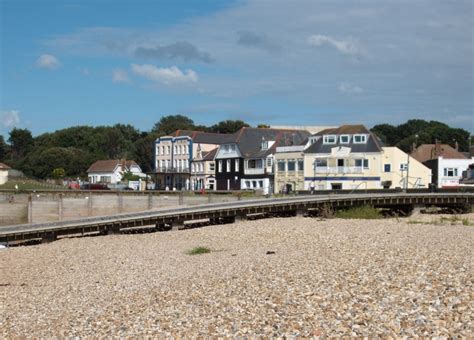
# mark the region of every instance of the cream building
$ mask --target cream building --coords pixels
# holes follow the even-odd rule
[[[10,167],[9,166],[3,163],[0,163],[0,185],[1,185],[5,184],[8,180],[8,171],[9,173]]]
[[[305,145],[293,146],[277,147],[274,158],[275,162],[275,180],[274,193],[288,193],[292,191],[304,190],[304,153]]]
[[[304,186],[305,190],[344,190],[398,188],[405,188],[407,184],[406,177],[408,168],[408,188],[428,187],[431,179],[431,171],[419,162],[411,157],[408,165],[408,155],[395,147],[383,147],[379,139],[363,125],[345,125],[338,128],[324,130],[310,137],[310,146],[304,150],[304,175],[305,181]]]

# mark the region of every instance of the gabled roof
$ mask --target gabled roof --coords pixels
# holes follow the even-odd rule
[[[87,171],[88,173],[93,172],[114,172],[116,168],[121,164],[123,168],[128,169],[129,169],[133,166],[135,166],[139,167],[139,166],[135,161],[131,160],[99,160],[97,161],[91,165]]]
[[[199,131],[189,130],[176,130],[172,135],[173,137],[186,136],[191,137],[194,143],[209,144],[213,144],[218,145],[230,142],[233,138],[233,134],[229,134],[213,133]]]
[[[353,143],[353,138],[350,139],[350,143],[346,144],[341,144],[339,138],[337,139],[335,144],[323,144],[323,138],[319,139],[305,150],[305,153],[313,153],[330,154],[333,147],[351,147],[351,152],[358,153],[381,152],[383,144],[378,137],[369,130],[363,125],[343,125],[333,129],[326,129],[314,135],[314,136],[335,135],[344,135],[365,134],[369,136],[367,142],[363,144]]]
[[[214,160],[215,156],[216,155],[219,148],[215,148],[210,151],[205,153],[203,153],[203,157],[202,160],[205,161],[210,161]]]
[[[3,163],[0,163],[0,170],[6,170],[11,169],[9,166]]]
[[[421,162],[423,162],[441,157],[448,159],[467,159],[467,157],[463,154],[447,144],[422,144],[415,149],[411,154],[412,157]]]
[[[235,142],[238,146],[240,151],[244,158],[256,158],[263,157],[276,152],[276,147],[283,146],[300,145],[305,142],[310,134],[308,131],[304,130],[277,129],[265,128],[260,128],[242,127],[235,135]],[[276,142],[268,149],[264,150],[261,149],[262,142],[263,140]]]

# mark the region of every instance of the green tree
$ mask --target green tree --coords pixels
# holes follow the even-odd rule
[[[23,129],[13,128],[10,132],[9,143],[11,144],[12,156],[12,160],[16,160],[20,159],[26,155],[33,145],[33,138],[31,132],[27,129]]]
[[[53,177],[53,178],[58,179],[64,178],[66,176],[66,172],[65,172],[64,168],[55,168],[52,173]]]
[[[140,176],[134,174],[130,171],[126,171],[122,173],[122,181],[138,181],[140,178]]]
[[[7,145],[5,142],[4,137],[3,135],[0,135],[0,161],[4,161],[7,157],[8,146]]]
[[[244,121],[238,120],[224,120],[226,121],[221,121],[216,124],[212,125],[210,128],[211,131],[217,133],[233,133],[239,130],[243,127],[249,127],[249,124],[245,123]]]
[[[181,115],[170,115],[164,116],[153,126],[152,132],[157,133],[163,135],[168,135],[177,130],[190,130],[194,129],[195,125],[193,120],[185,116]]]

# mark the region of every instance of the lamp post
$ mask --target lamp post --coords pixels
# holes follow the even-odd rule
[[[410,157],[410,153],[407,153],[407,167],[406,171],[407,171],[406,175],[406,179],[405,192],[406,193],[408,189],[409,183],[409,171]],[[415,143],[416,144],[412,145],[412,150],[413,152],[417,145],[418,134],[416,134],[415,137]]]

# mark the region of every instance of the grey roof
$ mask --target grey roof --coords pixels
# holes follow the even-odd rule
[[[233,134],[229,134],[211,133],[199,131],[189,130],[177,130],[171,135],[175,137],[184,136],[191,137],[194,143],[209,144],[213,144],[218,145],[227,143],[232,142],[233,138]]]
[[[270,154],[275,153],[276,147],[281,146],[301,145],[306,141],[310,134],[308,131],[304,130],[277,129],[265,128],[258,128],[244,127],[235,133],[235,139],[234,141],[238,146],[241,153],[244,158],[256,158],[265,157]],[[261,150],[262,140],[275,141],[275,142],[268,150]]]
[[[352,137],[349,144],[343,144],[339,143],[339,137],[335,144],[323,144],[323,138],[321,138],[305,150],[305,153],[315,153],[330,154],[332,148],[341,146],[342,147],[350,147],[352,152],[360,153],[377,152],[381,152],[383,144],[377,136],[371,132],[363,125],[344,125],[334,129],[327,129],[315,134],[315,136],[332,135],[342,135],[365,134],[369,135],[367,143],[363,144],[354,144]]]

